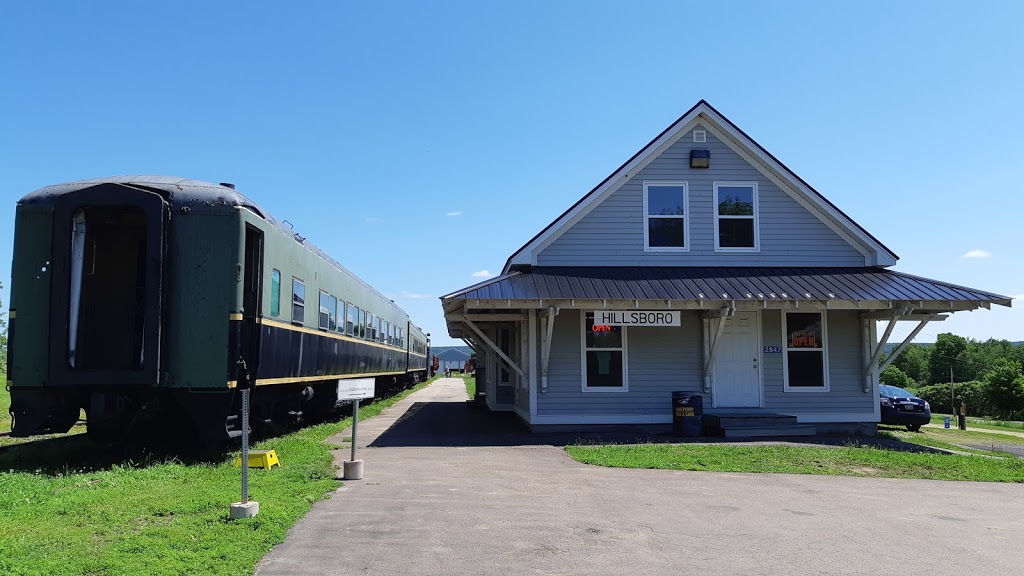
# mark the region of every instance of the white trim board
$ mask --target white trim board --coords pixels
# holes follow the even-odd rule
[[[537,265],[537,255],[609,196],[698,124],[718,138],[737,153],[768,179],[772,181],[865,256],[865,266],[893,266],[898,257],[804,182],[794,173],[775,159],[702,99],[697,104],[616,171],[511,256],[502,270],[505,275],[512,265]]]

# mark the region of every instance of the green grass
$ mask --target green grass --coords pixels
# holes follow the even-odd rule
[[[1024,436],[993,431],[981,430],[972,430],[969,425],[969,429],[965,431],[954,428],[949,429],[939,428],[925,427],[921,429],[922,433],[944,439],[951,442],[961,441],[976,442],[986,442],[1010,444],[1024,444]]]
[[[1018,421],[1005,421],[993,420],[968,416],[967,423],[968,428],[977,428],[993,430],[1007,430],[1019,432],[1024,432],[1024,422]],[[933,414],[931,420],[931,424],[944,425],[944,415],[937,415]],[[957,425],[957,418],[951,415],[951,426],[955,428]]]
[[[980,450],[951,443],[936,435],[909,432],[905,430],[880,430],[877,435],[882,438],[887,438],[913,444],[957,452],[961,452],[1002,458],[1009,456],[1004,452]]]
[[[1024,460],[1014,458],[998,459],[976,456],[905,452],[858,445],[839,447],[810,447],[783,445],[764,445],[752,446],[717,444],[641,444],[637,445],[570,446],[565,449],[578,462],[610,467],[751,473],[784,473],[971,481],[1024,482]]]
[[[476,384],[474,376],[464,376],[465,383],[468,396],[470,400],[475,399],[476,393]]]
[[[270,471],[253,469],[250,475],[250,497],[261,503],[258,517],[234,522],[228,519],[228,506],[240,498],[240,470],[233,465],[237,453],[223,454],[211,461],[166,458],[157,461],[133,460],[102,453],[85,435],[58,438],[0,449],[0,574],[8,575],[251,574],[255,565],[315,503],[339,487],[330,446],[324,441],[351,424],[349,417],[257,443],[255,449],[275,449],[283,465]],[[362,418],[370,418],[427,383],[398,395],[361,408]]]
[[[906,442],[927,446],[966,452],[975,452],[990,455],[1007,456],[1017,458],[1015,454],[1008,454],[998,449],[1000,445],[1024,445],[1024,436],[1020,436],[997,431],[946,429],[942,428],[924,427],[917,433],[908,432],[902,429],[892,429],[882,428],[880,434]],[[978,450],[974,448],[967,447],[968,444],[978,447],[988,447],[988,450]]]

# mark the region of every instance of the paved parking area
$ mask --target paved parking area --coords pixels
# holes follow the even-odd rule
[[[561,448],[562,436],[524,435],[512,419],[495,418],[466,404],[462,380],[444,378],[360,427],[361,456],[365,459],[365,480],[347,483],[330,499],[319,503],[256,568],[259,576],[320,574],[431,575],[544,574],[548,575],[697,574],[719,575],[828,574],[1015,574],[1024,566],[1024,485],[785,475],[731,474],[598,468],[575,463]]]

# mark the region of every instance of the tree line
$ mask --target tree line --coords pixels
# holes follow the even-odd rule
[[[935,344],[915,345],[908,346],[881,375],[881,382],[909,390],[930,403],[934,412],[953,413],[953,407],[966,402],[968,415],[987,416],[1003,419],[1024,420],[1024,347],[1005,340],[990,339],[979,341],[944,332],[938,336]]]

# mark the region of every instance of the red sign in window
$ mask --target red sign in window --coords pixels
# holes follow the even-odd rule
[[[816,341],[816,333],[812,331],[795,331],[791,333],[790,340],[790,348],[818,348],[820,347]]]

